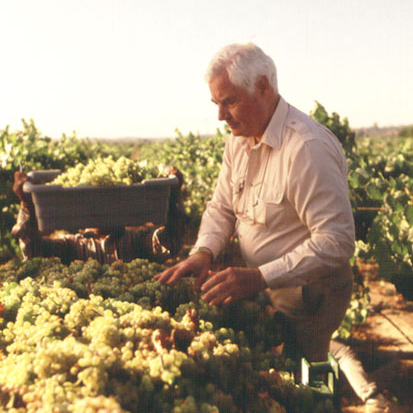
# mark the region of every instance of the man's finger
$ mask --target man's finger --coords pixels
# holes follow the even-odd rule
[[[189,272],[188,268],[186,266],[184,267],[173,267],[157,275],[155,279],[157,279],[160,283],[165,284],[171,285],[178,281],[178,280]]]
[[[174,284],[181,278],[188,273],[186,272],[188,271],[178,269],[168,278],[170,279],[166,280],[165,284],[169,285],[173,285]]]
[[[232,296],[228,296],[223,302],[223,305],[227,305],[233,302],[234,300]]]
[[[172,269],[168,269],[163,271],[159,273],[158,272],[155,276],[154,274],[154,278],[158,280],[160,278],[164,275],[169,271]]]
[[[227,300],[232,298],[227,290],[221,291],[219,289],[216,291],[214,291],[214,296],[203,298],[205,297],[201,297],[206,301],[210,303],[208,304],[215,305],[219,305],[224,304]]]
[[[174,268],[173,267],[155,275],[154,278],[162,283],[163,282],[164,282],[173,274],[174,270]]]
[[[202,287],[205,281],[210,275],[211,271],[203,270],[199,276],[195,278],[195,289],[198,290]]]
[[[201,289],[204,293],[208,291],[217,284],[220,283],[225,280],[226,276],[224,271],[216,273],[215,273],[211,271],[209,272],[210,278],[202,285]]]
[[[222,280],[212,285],[208,285],[209,288],[204,290],[202,287],[202,290],[206,293],[202,297],[202,299],[208,302],[215,304],[219,303],[225,300],[231,293],[231,287],[225,281],[225,277],[219,277],[218,275],[214,277],[214,282],[218,277]],[[203,287],[212,280],[211,279],[206,282]]]

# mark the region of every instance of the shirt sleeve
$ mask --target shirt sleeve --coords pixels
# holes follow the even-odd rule
[[[340,146],[335,137],[330,135],[331,142],[315,139],[305,139],[298,145],[289,160],[288,181],[286,185],[285,196],[287,200],[294,208],[300,220],[309,229],[309,237],[290,251],[278,258],[259,267],[269,287],[275,288],[302,285],[310,279],[322,277],[332,269],[346,264],[353,254],[355,246],[354,223],[348,191],[346,162]]]
[[[233,210],[232,199],[232,169],[230,160],[231,142],[231,138],[229,138],[226,143],[224,152],[223,161],[215,190],[212,199],[208,203],[205,211],[203,214],[197,240],[194,246],[193,250],[203,247],[207,247],[212,253],[215,259],[225,246],[230,236],[233,234],[236,220]]]

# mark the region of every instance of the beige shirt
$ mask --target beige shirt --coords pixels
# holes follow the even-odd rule
[[[195,247],[207,247],[217,256],[233,233],[238,236],[241,252],[248,267],[258,267],[270,288],[297,286],[321,275],[327,269],[339,267],[347,263],[354,252],[354,223],[348,192],[346,161],[339,141],[329,130],[289,104],[281,97],[276,110],[260,142],[256,144],[253,139],[231,136],[226,143],[223,162],[215,192],[204,213]]]

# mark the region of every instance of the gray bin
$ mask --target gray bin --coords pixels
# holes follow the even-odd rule
[[[62,172],[58,170],[49,171],[33,171],[28,174],[30,180],[24,183],[23,190],[26,195],[31,195],[34,204],[39,230],[42,234],[47,234],[59,229],[74,231],[84,228],[104,228],[108,229],[129,226],[137,226],[150,222],[157,225],[162,225],[166,223],[168,211],[171,187],[178,184],[178,178],[172,174],[166,178],[147,179],[138,184],[127,186],[95,187],[76,187],[66,188],[59,185],[44,185],[52,180]]]

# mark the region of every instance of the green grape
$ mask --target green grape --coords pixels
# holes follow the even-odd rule
[[[94,397],[87,397],[76,399],[71,406],[68,407],[69,411],[75,413],[79,412],[94,413],[126,413],[126,411],[122,409],[121,405],[116,401],[114,397],[106,397],[101,395]]]
[[[100,265],[96,261],[76,262],[64,267],[59,260],[42,258],[17,266],[0,267],[0,273],[6,274],[0,291],[0,301],[3,307],[3,319],[0,330],[0,345],[4,355],[0,359],[0,388],[9,385],[25,390],[22,394],[10,391],[4,400],[16,400],[29,411],[72,411],[83,406],[91,411],[157,411],[161,412],[182,411],[237,412],[262,410],[262,406],[276,406],[261,398],[259,392],[262,387],[272,389],[279,384],[267,383],[261,373],[283,367],[266,336],[275,337],[276,323],[255,303],[239,303],[226,308],[211,306],[203,301],[193,287],[194,279],[183,279],[171,288],[153,280],[153,275],[163,270],[163,266],[136,259],[130,263],[117,262],[111,265]],[[286,394],[281,391],[270,394]]]
[[[154,178],[165,176],[160,166],[150,165],[145,161],[135,161],[122,156],[115,161],[111,156],[103,158],[91,159],[86,165],[78,164],[55,178],[50,184],[60,185],[64,187],[85,186],[95,186],[100,187],[104,186],[125,185],[131,185],[141,182],[145,179]]]

